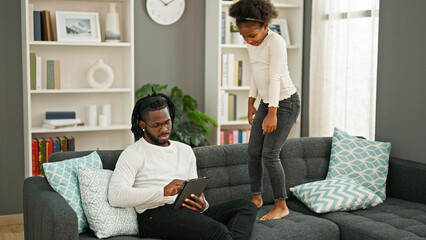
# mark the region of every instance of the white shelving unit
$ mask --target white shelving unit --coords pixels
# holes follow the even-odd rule
[[[31,176],[32,170],[31,140],[35,138],[50,137],[73,136],[75,140],[75,151],[81,151],[88,150],[123,149],[134,141],[130,130],[131,124],[130,120],[134,102],[134,0],[21,0],[22,16],[22,33],[24,117],[25,177]],[[99,13],[99,18],[102,41],[98,43],[88,42],[33,41],[30,37],[30,29],[34,26],[29,26],[29,5],[34,4],[34,10],[49,10],[50,12],[55,39],[57,40],[55,11],[95,12]],[[49,90],[30,90],[30,64],[29,57],[30,53],[36,53],[37,56],[41,56],[43,61],[47,59],[56,59],[60,61],[61,83],[61,89]],[[86,76],[88,69],[100,58],[112,68],[115,77],[112,86],[106,89],[95,89],[90,87]],[[75,111],[77,117],[82,119],[86,126],[62,128],[55,130],[43,128],[41,126],[46,111]],[[104,42],[105,19],[109,2],[116,2],[120,20],[121,42],[117,43]],[[96,104],[98,115],[102,112],[102,104],[111,104],[111,125],[106,127],[87,125],[88,118],[87,109],[89,104]],[[46,78],[45,73],[42,78]]]
[[[206,12],[205,27],[206,25],[205,45],[205,112],[218,122],[218,128],[211,128],[211,134],[207,140],[212,144],[220,144],[220,130],[248,129],[251,127],[246,120],[242,120],[221,122],[219,119],[220,105],[220,91],[237,94],[237,118],[247,116],[247,105],[249,88],[250,72],[249,60],[246,45],[239,45],[231,44],[228,38],[224,45],[221,42],[221,28],[222,10],[228,15],[229,8],[234,2],[230,1],[208,0],[205,7]],[[297,88],[301,99],[302,90],[302,61],[303,31],[303,0],[274,0],[273,3],[279,13],[278,19],[283,18],[287,20],[291,42],[291,45],[287,46],[288,62],[291,79]],[[236,60],[243,60],[242,87],[225,88],[220,86],[221,78],[221,55],[230,53],[234,54]],[[300,115],[290,134],[290,138],[300,137],[301,126]]]

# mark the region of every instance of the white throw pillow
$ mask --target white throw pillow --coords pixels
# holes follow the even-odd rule
[[[108,201],[108,188],[110,179],[112,174],[111,170],[93,168],[82,165],[79,165],[77,171],[83,208],[88,220],[90,229],[92,229],[98,238],[106,238],[121,235],[138,235],[137,215],[134,208],[120,208],[111,206]]]

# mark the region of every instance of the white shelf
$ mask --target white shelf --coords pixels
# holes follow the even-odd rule
[[[67,127],[55,129],[49,129],[41,127],[33,127],[32,129],[32,133],[53,133],[72,132],[80,132],[99,131],[103,131],[124,130],[129,130],[132,126],[128,124],[119,124],[113,125],[115,124],[112,125],[107,127],[95,126],[85,126]]]
[[[280,8],[298,8],[301,6],[296,4],[279,3],[273,3],[275,7]],[[236,2],[230,1],[223,1],[220,3],[224,6],[230,6]]]
[[[67,42],[47,41],[30,41],[29,44],[31,46],[69,46],[88,47],[130,47],[133,45],[130,43],[123,42],[119,43],[97,42]]]
[[[250,126],[248,122],[248,120],[238,120],[236,121],[232,121],[222,122],[220,123],[222,127],[223,126],[240,126],[245,125]]]
[[[44,90],[30,90],[31,94],[53,94],[72,93],[128,93],[132,91],[132,89],[128,88],[121,88],[101,89],[92,89],[89,88],[85,89],[60,89],[54,90],[56,89]]]
[[[234,49],[243,49],[248,47],[244,44],[221,44],[222,49],[223,48]],[[291,45],[287,46],[287,49],[299,49],[299,47],[295,45]]]
[[[242,86],[238,87],[223,87],[219,88],[222,90],[229,91],[247,91],[251,88],[248,86]]]
[[[206,113],[218,122],[218,128],[211,128],[211,135],[207,138],[210,143],[220,144],[220,140],[221,130],[237,130],[251,128],[247,120],[230,121],[220,122],[220,114],[224,114],[225,109],[221,109],[221,107],[227,108],[226,102],[222,105],[220,101],[227,101],[222,97],[222,92],[235,94],[237,102],[236,105],[236,120],[247,115],[247,104],[251,74],[250,69],[250,64],[246,44],[231,44],[231,35],[229,31],[229,22],[232,18],[229,15],[229,7],[235,2],[231,1],[210,1],[206,1],[205,12],[206,12],[205,23],[206,34],[205,39],[205,109]],[[296,87],[300,89],[302,78],[302,61],[303,31],[303,0],[274,0],[272,1],[278,12],[278,19],[283,18],[287,20],[290,38],[292,45],[287,46],[287,53],[288,65],[291,78]],[[242,87],[221,87],[222,73],[222,54],[234,54],[234,60],[239,60],[243,61]],[[301,122],[297,121],[288,137],[300,137]],[[222,43],[222,12],[225,12],[226,19],[225,28],[225,44]],[[298,90],[299,97],[302,91]],[[257,106],[259,101],[255,101]]]
[[[133,142],[130,120],[134,102],[134,0],[22,0],[21,8],[23,81],[24,109],[24,129],[25,177],[32,176],[32,152],[31,143],[34,138],[52,138],[58,136],[73,136],[75,140],[75,151],[102,149],[106,150],[123,149]],[[116,43],[104,42],[85,42],[33,41],[30,37],[30,31],[33,26],[29,24],[30,16],[29,7],[32,3],[37,11],[46,10],[50,11],[55,38],[57,40],[55,16],[55,11],[78,11],[97,12],[99,16],[101,39],[104,39],[106,15],[110,1],[117,3],[117,10],[120,17],[121,42]],[[46,111],[75,111],[76,117],[83,120],[87,124],[89,116],[87,107],[94,103],[97,107],[97,118],[102,112],[102,105],[111,104],[111,119],[112,125],[105,127],[88,125],[55,129],[49,129],[41,127]],[[103,59],[105,63],[110,66],[114,74],[114,79],[110,88],[104,89],[91,88],[87,80],[87,72],[90,66],[94,65],[99,59]],[[30,63],[30,53],[34,53],[41,58],[41,72],[42,90],[31,90]],[[58,60],[60,64],[60,89],[47,89],[47,60]]]

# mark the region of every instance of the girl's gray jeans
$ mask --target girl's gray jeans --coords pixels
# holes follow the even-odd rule
[[[268,113],[268,104],[261,101],[255,115],[251,129],[248,151],[250,157],[248,164],[252,194],[263,193],[263,185],[264,165],[268,172],[275,200],[283,199],[287,198],[284,169],[280,160],[279,155],[282,147],[289,134],[291,129],[295,122],[300,112],[300,102],[298,94],[296,93],[290,97],[279,102],[279,107],[277,110],[277,127],[274,132],[263,135],[262,124],[264,119]]]

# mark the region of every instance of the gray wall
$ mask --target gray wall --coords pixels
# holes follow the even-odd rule
[[[378,68],[377,97],[376,140],[390,141],[392,143],[391,156],[404,159],[426,163],[426,69],[425,65],[426,59],[426,48],[425,44],[426,34],[426,16],[425,12],[426,6],[426,0],[382,0],[380,4],[379,35]]]
[[[136,89],[147,83],[169,84],[169,91],[172,87],[177,86],[182,89],[184,94],[189,94],[198,101],[198,110],[204,110],[204,47],[205,1],[195,0],[187,0],[184,14],[176,23],[166,26],[160,25],[152,21],[149,17],[146,10],[146,0],[141,1],[135,1],[135,55],[136,81],[135,85]]]
[[[0,215],[22,212],[22,190],[24,177],[23,128],[23,99],[22,92],[21,39],[20,1],[15,0],[1,0],[0,3],[0,150],[1,154],[0,161]]]

